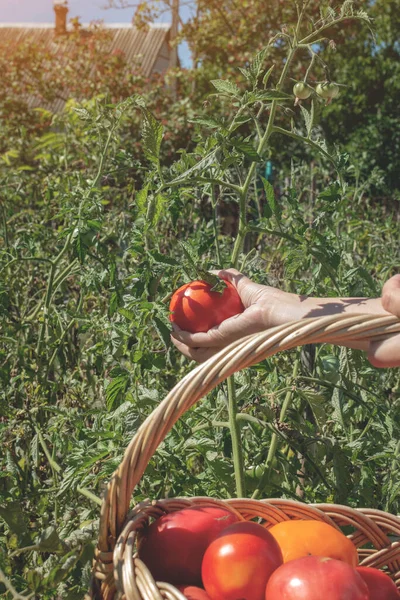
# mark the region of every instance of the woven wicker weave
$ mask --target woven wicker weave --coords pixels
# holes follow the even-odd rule
[[[103,600],[120,598],[124,600],[185,600],[184,596],[171,585],[155,581],[135,552],[136,534],[152,519],[169,512],[193,505],[222,505],[237,513],[243,519],[261,518],[266,527],[287,519],[314,519],[323,520],[338,527],[352,526],[350,537],[357,548],[363,565],[387,568],[400,590],[400,518],[380,511],[366,508],[352,509],[344,506],[324,504],[312,505],[281,499],[256,500],[232,499],[225,501],[207,498],[173,499],[142,503],[129,510],[132,493],[157,448],[182,414],[229,376],[274,354],[303,344],[322,343],[341,344],[350,340],[378,340],[400,331],[400,320],[390,316],[379,317],[370,315],[337,315],[323,318],[305,319],[249,336],[233,343],[188,374],[168,395],[142,425],[129,445],[122,461],[108,485],[101,512],[99,537],[95,560],[90,597]]]

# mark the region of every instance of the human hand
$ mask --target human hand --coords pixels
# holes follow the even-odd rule
[[[368,358],[372,365],[379,368],[387,368],[400,366],[400,334],[396,334],[380,342],[371,342],[368,351]],[[388,312],[400,318],[400,274],[397,274],[387,281],[383,288],[381,302],[383,308]]]
[[[233,284],[238,292],[245,308],[244,312],[227,319],[217,326],[204,333],[190,333],[181,329],[173,324],[172,342],[186,356],[198,362],[203,362],[229,344],[234,341],[250,334],[259,332],[296,317],[290,315],[291,295],[272,287],[258,284],[254,282],[235,269],[228,269],[215,272],[220,278]],[[287,298],[287,302],[283,302],[283,297]]]

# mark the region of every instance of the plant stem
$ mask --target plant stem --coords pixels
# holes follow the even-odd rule
[[[33,593],[32,593],[27,596],[19,594],[15,589],[11,583],[7,578],[3,572],[1,568],[0,569],[0,582],[3,583],[12,596],[13,600],[28,600],[29,598],[33,598],[35,594]]]
[[[237,268],[239,257],[242,250],[247,231],[247,214],[247,197],[249,188],[256,169],[256,162],[253,162],[250,167],[245,181],[240,191],[239,204],[240,210],[238,234],[236,238],[231,261],[233,266]],[[272,101],[270,113],[267,126],[264,134],[259,142],[257,149],[257,154],[262,155],[268,141],[273,131],[274,122],[279,101],[276,99]],[[293,45],[290,49],[283,69],[279,80],[276,87],[276,91],[280,91],[282,87],[294,56],[297,49],[297,45]]]
[[[245,497],[245,490],[242,447],[240,436],[240,426],[237,417],[238,412],[236,399],[234,377],[232,376],[227,379],[228,391],[228,400],[229,422],[232,444],[233,461],[235,474],[236,492],[238,498],[242,498]]]
[[[7,223],[6,212],[4,204],[2,202],[2,215],[4,234],[4,240],[5,248],[9,249],[9,245],[8,228]]]
[[[55,462],[51,455],[48,447],[42,435],[40,430],[35,426],[34,427],[36,432],[40,443],[48,461],[53,472],[58,473],[62,472],[62,468]],[[86,497],[92,501],[102,507],[102,500],[86,488],[84,488],[77,486],[77,492]]]
[[[56,266],[54,262],[50,268],[49,278],[48,282],[43,310],[43,320],[40,329],[38,341],[36,350],[38,359],[40,361],[42,347],[44,338],[48,323],[49,310],[51,299]]]
[[[261,477],[257,487],[252,496],[253,499],[258,499],[261,495],[269,479],[273,461],[276,453],[278,442],[278,437],[277,433],[273,433],[272,436],[269,450],[265,465],[265,470],[263,476]],[[293,395],[293,389],[290,389],[287,393],[280,412],[279,420],[283,421],[285,417],[287,410],[291,403]],[[293,372],[293,378],[297,377],[300,361],[298,357],[294,363]]]
[[[212,201],[213,223],[213,227],[215,244],[216,254],[217,261],[219,268],[222,268],[222,261],[219,244],[218,235],[217,211],[217,201],[215,191],[215,187],[216,186],[212,185]]]

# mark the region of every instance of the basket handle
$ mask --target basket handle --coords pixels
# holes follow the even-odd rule
[[[328,343],[343,345],[346,341],[381,340],[400,331],[400,321],[397,317],[362,314],[352,315],[342,314],[325,317],[311,318],[291,322],[260,333],[253,334],[234,342],[191,371],[180,381],[140,427],[125,452],[123,460],[108,484],[101,509],[99,539],[96,553],[98,564],[103,566],[95,575],[100,579],[110,581],[113,572],[108,568],[104,569],[104,565],[112,562],[112,554],[127,514],[133,490],[140,480],[153,454],[180,417],[201,398],[234,373],[255,364],[281,351],[312,343]]]

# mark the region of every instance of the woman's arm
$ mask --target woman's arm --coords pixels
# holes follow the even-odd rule
[[[344,313],[365,313],[386,315],[390,313],[400,315],[400,275],[393,278],[385,285],[383,299],[351,298],[317,298],[302,296],[285,292],[272,287],[260,285],[252,281],[233,268],[216,273],[223,279],[230,281],[236,288],[246,309],[242,314],[226,319],[218,326],[205,333],[192,334],[175,328],[172,339],[177,348],[189,358],[202,362],[236,339],[279,325],[304,318]],[[376,366],[397,366],[400,362],[400,336],[394,336],[385,342],[369,346],[369,342],[347,343],[349,347],[365,350],[372,364]],[[393,312],[393,306],[397,307],[398,313]]]

